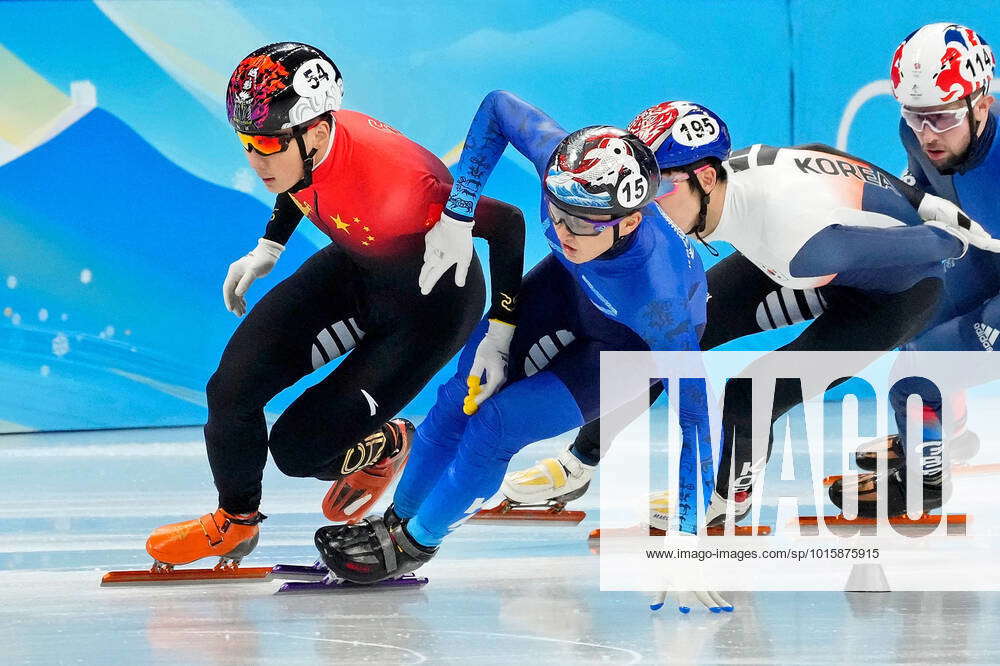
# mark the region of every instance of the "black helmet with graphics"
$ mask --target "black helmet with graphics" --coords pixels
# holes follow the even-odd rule
[[[653,152],[637,137],[619,128],[608,126],[591,126],[576,131],[564,138],[550,157],[544,180],[545,192],[554,205],[572,215],[586,218],[596,215],[609,215],[613,218],[625,217],[640,209],[653,200],[657,191],[660,175]]]
[[[313,120],[325,114],[339,110],[343,95],[343,82],[340,71],[329,57],[317,48],[297,42],[280,42],[261,47],[242,59],[229,80],[226,99],[228,120],[237,132],[261,135],[280,133]]]

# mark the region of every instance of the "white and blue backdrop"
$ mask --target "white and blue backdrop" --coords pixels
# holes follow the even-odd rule
[[[387,121],[444,158],[453,152],[485,92],[508,88],[547,110],[569,129],[596,123],[624,125],[639,110],[666,99],[687,99],[709,105],[728,121],[736,146],[759,142],[781,145],[818,141],[838,145],[898,172],[905,164],[897,136],[898,111],[886,83],[889,60],[897,43],[917,26],[934,21],[959,21],[1000,42],[1000,12],[987,0],[948,3],[911,0],[864,4],[799,0],[541,3],[527,0],[484,2],[359,3],[295,0],[278,3],[227,1],[8,0],[0,3],[0,363],[0,431],[198,424],[205,420],[204,386],[238,320],[222,306],[221,283],[229,263],[252,248],[265,225],[273,199],[255,179],[225,119],[224,93],[229,74],[243,55],[268,42],[290,40],[314,43],[333,57],[345,76],[345,105]],[[536,181],[526,162],[508,154],[486,192],[522,206],[529,221],[528,267],[547,251],[538,226]],[[272,275],[253,285],[251,304],[327,240],[303,223]],[[448,368],[406,410],[423,415]],[[268,410],[278,412],[299,389],[278,396]]]

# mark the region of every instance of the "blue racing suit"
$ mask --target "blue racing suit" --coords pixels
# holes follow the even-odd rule
[[[470,417],[462,411],[468,373],[488,324],[484,319],[464,348],[455,376],[439,388],[437,402],[416,432],[412,455],[394,497],[395,508],[414,540],[426,546],[437,546],[449,532],[478,510],[499,488],[511,457],[527,444],[567,432],[599,416],[599,360],[601,351],[697,350],[706,318],[707,287],[701,261],[683,233],[653,203],[642,210],[643,221],[608,252],[589,262],[577,265],[565,258],[544,204],[541,208],[552,253],[528,273],[519,293],[519,322],[511,342],[508,381]],[[471,124],[447,208],[450,215],[469,218],[488,178],[509,143],[531,161],[542,181],[551,153],[568,133],[541,111],[509,93],[497,91],[486,96]],[[681,382],[680,415],[686,441],[703,432],[699,456],[710,450],[706,401],[702,384]],[[708,498],[712,490],[710,478],[703,497]]]
[[[940,351],[993,351],[1000,336],[1000,255],[971,247],[964,258],[947,262],[942,295],[935,316],[926,329],[905,346],[903,350]],[[943,172],[938,170],[924,153],[914,132],[900,119],[899,136],[908,156],[908,168],[904,179],[922,190],[949,200],[959,206],[996,238],[1000,233],[1000,193],[996,190],[1000,179],[1000,139],[996,136],[1000,107],[996,102],[990,110],[985,128],[963,163],[954,169]],[[912,379],[903,381],[891,395],[900,434],[905,433],[905,405],[908,394],[919,393],[924,401],[924,441],[934,441],[942,439],[940,421],[941,395],[925,380]],[[956,436],[964,429],[964,399],[955,403],[959,409]]]

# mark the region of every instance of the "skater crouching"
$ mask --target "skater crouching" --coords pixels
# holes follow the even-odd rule
[[[160,527],[150,535],[146,549],[156,562],[170,567],[213,555],[235,564],[255,547],[259,533],[262,473],[269,453],[284,474],[334,481],[322,505],[327,519],[343,521],[361,518],[407,461],[413,425],[394,417],[466,341],[484,311],[484,278],[472,248],[473,224],[439,218],[451,190],[451,176],[441,160],[382,121],[340,108],[343,88],[340,72],[326,54],[308,45],[288,42],[268,45],[246,56],[231,76],[227,97],[228,117],[254,171],[277,198],[271,220],[256,248],[231,266],[223,287],[225,305],[239,317],[246,312],[244,295],[253,281],[271,270],[303,215],[333,241],[265,295],[236,329],[207,388],[209,414],[204,436],[219,498],[218,510],[201,518]],[[523,265],[523,218],[516,208],[484,197],[476,210],[476,234],[490,241],[494,320],[512,327]],[[291,403],[268,431],[263,410],[270,399],[308,374],[347,353],[346,359]],[[424,296],[450,264],[455,246],[467,250],[454,274]]]
[[[569,134],[544,113],[509,93],[495,92],[487,96],[473,120],[446,214],[471,209],[508,142],[534,164],[541,182],[541,212],[552,254],[531,270],[522,283],[517,328],[484,319],[465,347],[455,376],[439,389],[438,401],[416,433],[413,456],[385,516],[371,516],[358,525],[322,527],[314,537],[324,562],[334,574],[354,582],[371,583],[415,570],[433,557],[447,535],[475,513],[498,489],[511,456],[528,443],[569,431],[599,416],[599,357],[601,351],[696,350],[704,319],[706,297],[703,267],[689,242],[652,202],[658,191],[659,173],[652,153],[637,137],[612,127],[594,126]],[[704,394],[690,398],[694,408],[681,420],[687,438],[708,430]]]

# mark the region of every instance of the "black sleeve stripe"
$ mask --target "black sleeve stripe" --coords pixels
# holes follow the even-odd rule
[[[357,324],[354,318],[347,318],[344,322],[348,330],[354,338],[355,343],[359,343],[364,336],[364,332],[361,329],[357,327]]]
[[[779,148],[773,146],[761,145],[759,150],[757,153],[757,161],[756,159],[757,166],[770,166],[774,164],[776,159]]]
[[[734,158],[730,157],[727,161],[728,166],[735,172],[739,172],[747,170],[750,168],[749,155],[745,154]]]
[[[813,312],[806,295],[805,291],[801,290],[794,290],[793,294],[800,311],[803,315],[804,319],[813,319],[821,313]]]
[[[342,340],[336,326],[342,322],[338,322],[325,328],[318,337],[325,345],[325,340],[329,340],[336,346],[338,353],[334,356],[331,349],[326,350],[330,353],[331,358],[339,357],[354,347],[354,344],[349,341]]]
[[[790,325],[795,323],[789,311],[786,303],[783,297],[783,289],[772,293],[777,295],[776,299],[786,323],[783,325]]]

